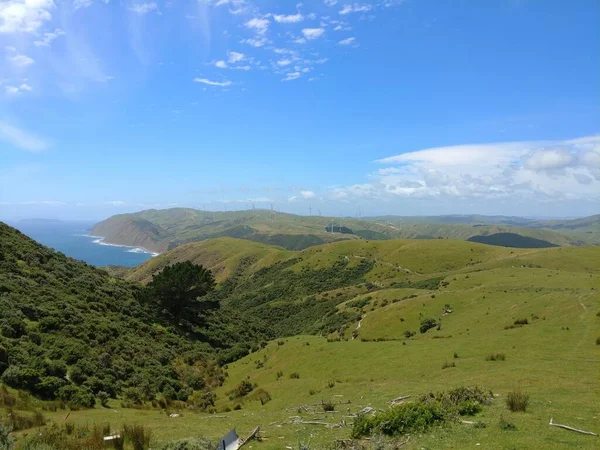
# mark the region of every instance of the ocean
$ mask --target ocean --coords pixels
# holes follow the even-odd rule
[[[95,222],[39,221],[22,221],[9,224],[26,235],[40,243],[63,253],[72,258],[84,261],[95,266],[102,266],[113,265],[131,267],[143,263],[157,254],[138,247],[119,246],[104,243],[101,237],[89,235]]]

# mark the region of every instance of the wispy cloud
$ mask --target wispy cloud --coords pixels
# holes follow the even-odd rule
[[[306,39],[311,40],[316,39],[322,36],[325,32],[324,28],[303,28],[302,33]]]
[[[34,45],[40,47],[50,47],[51,43],[57,38],[65,34],[65,32],[58,28],[51,32],[46,32],[44,33],[42,38],[38,40],[34,41]]]
[[[302,14],[298,13],[297,14],[289,15],[273,15],[273,18],[276,22],[281,23],[296,23],[300,22],[304,20],[304,16]]]
[[[129,10],[134,13],[140,15],[144,15],[154,11],[158,11],[158,6],[156,2],[146,2],[144,3],[136,3],[129,7]]]
[[[209,79],[203,78],[194,78],[194,82],[203,84],[211,86],[223,87],[227,87],[232,85],[232,81],[222,81],[224,82],[214,81]]]
[[[249,20],[245,23],[246,27],[254,30],[259,34],[265,34],[267,31],[269,27],[270,22],[268,19],[264,18],[253,18]]]
[[[300,190],[300,195],[305,199],[311,199],[316,197],[316,195],[313,191],[307,190],[302,190],[301,192]]]
[[[340,9],[339,14],[344,15],[352,13],[363,12],[367,12],[372,10],[372,5],[368,4],[363,4],[355,3],[353,4],[345,4],[341,10]]]
[[[350,45],[354,43],[355,41],[355,37],[351,37],[344,39],[340,41],[339,40],[339,44],[344,45]]]
[[[26,83],[19,84],[21,85],[15,86],[9,85],[5,86],[5,93],[8,95],[17,95],[22,93],[23,92],[28,92],[32,91],[32,87]]]
[[[287,73],[283,81],[290,81],[298,79],[301,75],[301,73],[297,71],[295,72],[293,72]]]
[[[23,129],[19,128],[4,121],[0,121],[0,139],[20,149],[32,152],[39,152],[48,148],[48,144],[43,140]]]
[[[10,56],[9,59],[14,66],[20,68],[24,68],[34,64],[35,61],[30,57],[26,55],[20,54],[15,54],[17,55]]]

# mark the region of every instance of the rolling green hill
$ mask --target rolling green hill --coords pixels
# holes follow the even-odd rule
[[[94,226],[92,234],[105,237],[106,242],[125,245],[140,246],[156,252],[163,252],[187,243],[222,237],[233,237],[282,247],[289,250],[300,250],[309,247],[339,240],[432,239],[441,238],[466,240],[475,236],[487,236],[502,233],[510,233],[518,239],[513,243],[505,238],[502,245],[520,247],[528,241],[519,238],[524,237],[550,242],[550,244],[563,246],[593,244],[600,244],[599,233],[590,232],[590,225],[577,229],[554,223],[555,229],[550,229],[528,219],[476,216],[402,217],[383,217],[366,220],[346,218],[333,220],[325,217],[293,215],[263,210],[251,211],[209,212],[192,209],[176,208],[165,210],[150,210],[114,216]]]
[[[491,390],[496,395],[491,406],[470,420],[484,423],[485,429],[461,424],[412,436],[405,448],[468,448],[472,447],[536,449],[595,448],[597,439],[548,426],[549,419],[585,430],[600,431],[598,375],[600,371],[600,348],[595,341],[600,335],[600,247],[514,249],[450,240],[390,240],[378,242],[345,241],[311,248],[290,255],[273,248],[277,261],[274,268],[239,270],[232,288],[223,283],[228,305],[243,309],[249,317],[256,314],[266,319],[275,331],[282,327],[297,333],[323,333],[322,337],[302,335],[275,340],[262,349],[228,366],[229,378],[217,391],[217,411],[227,411],[240,403],[242,410],[223,413],[222,421],[205,421],[194,417],[182,422],[189,435],[191,428],[214,437],[234,426],[244,434],[258,424],[269,439],[255,447],[261,449],[276,449],[311,441],[313,448],[325,449],[335,439],[348,439],[354,414],[368,406],[384,410],[395,397],[476,384]],[[271,400],[263,405],[255,396],[230,399],[227,393],[246,379],[268,393]],[[532,397],[526,413],[510,413],[505,404],[508,393],[520,388]],[[226,262],[233,242],[218,240],[193,257],[202,262],[209,256]],[[292,300],[300,307],[288,318],[281,299]],[[438,326],[423,333],[418,332],[424,318],[432,318]],[[321,402],[334,402],[336,412],[322,413]],[[253,247],[258,265],[265,254],[265,247]],[[158,431],[174,437],[179,432],[157,425]],[[334,306],[342,316],[333,322],[330,308]],[[327,274],[327,283],[319,284],[319,273]],[[487,360],[495,354],[503,354],[504,360]],[[310,311],[321,312],[310,318]]]
[[[188,336],[187,346],[209,346],[221,366],[213,374],[223,373],[222,381],[209,386],[215,403],[209,411],[198,406],[199,397],[195,392],[183,403],[171,403],[166,412],[182,414],[179,418],[166,420],[165,411],[148,401],[133,408],[120,400],[109,400],[109,407],[71,411],[69,419],[74,425],[139,423],[150,428],[158,445],[171,440],[202,435],[215,440],[234,427],[243,436],[260,424],[263,441],[250,444],[257,450],[298,449],[301,443],[310,443],[310,449],[330,449],[335,440],[349,440],[357,413],[367,407],[386,411],[394,398],[410,395],[404,402],[409,405],[419,394],[477,384],[494,392],[494,400],[466,422],[454,421],[441,428],[396,437],[408,448],[471,448],[526,449],[595,448],[598,439],[547,425],[550,418],[583,430],[600,431],[598,375],[600,371],[600,246],[521,249],[447,239],[369,241],[353,239],[318,245],[297,252],[229,236],[182,245],[122,274],[130,281],[118,281],[101,271],[73,261],[40,247],[6,227],[6,237],[23,251],[4,245],[1,252],[12,265],[0,267],[0,299],[6,299],[6,287],[23,286],[9,309],[41,298],[41,272],[59,276],[50,261],[56,258],[78,274],[102,291],[106,284],[126,291],[106,304],[106,311],[128,305],[122,316],[133,320],[131,330],[120,339],[147,343],[141,354],[157,354],[163,340],[173,340],[171,362],[161,364],[161,370],[180,368],[181,334],[176,327],[159,328],[163,334],[146,334],[157,327],[153,311],[137,313],[132,293],[165,267],[180,261],[194,261],[214,270],[219,285],[211,297],[221,302],[220,312],[205,327]],[[109,315],[67,280],[61,280],[56,293],[40,305],[49,305],[70,296],[87,300],[78,304],[85,321],[82,328]],[[505,402],[509,392],[520,389],[531,396],[525,413],[509,412]],[[65,411],[44,412],[51,422],[64,423]],[[39,320],[23,319],[27,336],[39,327]],[[3,344],[26,346],[27,339],[3,338]],[[72,329],[64,326],[58,335],[70,335]],[[421,333],[427,318],[435,324]],[[55,338],[42,336],[42,347]],[[101,345],[89,340],[90,352]],[[332,404],[333,411],[325,412],[323,404]],[[222,328],[229,331],[223,336],[216,332]],[[143,318],[146,327],[134,323]],[[36,360],[31,351],[25,359]]]

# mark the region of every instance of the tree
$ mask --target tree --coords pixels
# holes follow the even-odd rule
[[[218,307],[218,302],[213,300],[200,300],[215,288],[215,281],[210,270],[206,269],[202,266],[187,261],[177,263],[166,267],[159,273],[154,275],[152,280],[146,287],[147,294],[175,317],[179,318],[186,310],[192,310],[197,312],[210,310]]]

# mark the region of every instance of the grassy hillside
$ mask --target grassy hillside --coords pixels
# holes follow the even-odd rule
[[[156,252],[163,252],[184,244],[222,237],[239,238],[271,245],[276,245],[289,250],[299,250],[312,246],[342,240],[429,239],[442,238],[466,240],[474,236],[485,236],[501,233],[506,233],[546,241],[552,244],[564,246],[598,242],[595,236],[582,229],[574,230],[569,228],[551,229],[530,226],[531,220],[514,218],[486,218],[482,216],[444,216],[429,218],[382,217],[365,220],[345,218],[332,220],[326,217],[300,216],[263,210],[252,211],[208,212],[192,209],[176,208],[165,210],[148,210],[133,214],[125,214],[114,216],[96,225],[91,232],[95,235],[104,236],[107,242],[144,247]],[[511,246],[518,247],[523,244],[523,239]]]
[[[92,406],[101,391],[111,398],[119,396],[134,403],[153,398],[160,393],[181,392],[181,399],[222,382],[222,374],[216,363],[219,349],[225,352],[232,346],[246,345],[247,349],[262,336],[231,313],[225,319],[217,313],[202,324],[201,331],[170,319],[140,296],[141,286],[112,277],[106,272],[70,258],[38,244],[11,227],[0,222],[0,376],[2,381],[11,387],[26,390],[45,400],[56,400],[75,406]]]
[[[491,404],[466,420],[485,424],[477,427],[457,422],[426,432],[412,433],[404,448],[473,448],[526,449],[595,448],[598,439],[549,426],[549,420],[596,432],[600,431],[600,390],[596,379],[600,369],[600,295],[600,247],[515,249],[454,240],[348,240],[316,246],[297,252],[238,239],[224,238],[183,245],[127,273],[129,278],[146,282],[166,265],[189,259],[214,269],[220,283],[214,295],[222,304],[219,318],[210,327],[226,326],[235,316],[274,340],[263,342],[251,352],[239,345],[219,354],[224,377],[223,385],[214,387],[214,414],[203,413],[192,398],[186,403],[172,403],[166,411],[181,413],[181,417],[165,420],[165,411],[145,403],[145,409],[122,408],[119,400],[109,400],[110,409],[98,408],[71,412],[69,420],[78,425],[110,422],[113,428],[132,421],[152,428],[156,445],[175,439],[204,435],[214,440],[235,427],[242,436],[260,424],[264,440],[250,444],[255,449],[299,448],[299,444],[310,442],[311,449],[329,449],[335,440],[350,438],[356,413],[366,407],[387,410],[392,399],[409,394],[408,403],[422,393],[478,384],[496,394]],[[531,396],[525,413],[509,412],[505,402],[509,392],[519,389]],[[49,420],[63,423],[64,412],[45,412]],[[425,318],[434,321],[433,327],[420,333]],[[242,340],[251,344],[257,335],[247,334]],[[334,411],[325,413],[322,403],[331,403]],[[211,330],[207,330],[206,341],[212,343]]]

